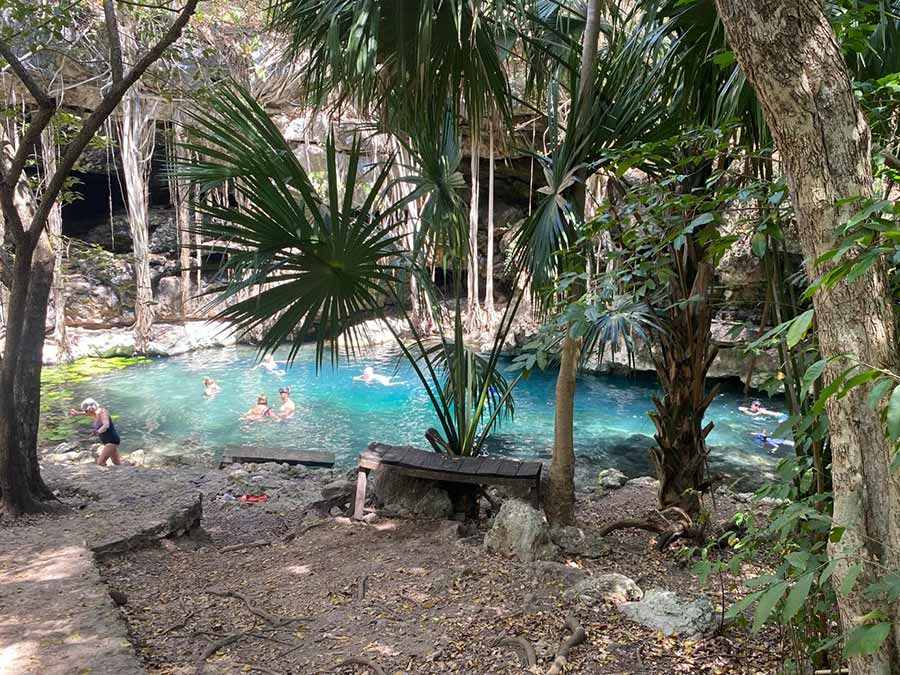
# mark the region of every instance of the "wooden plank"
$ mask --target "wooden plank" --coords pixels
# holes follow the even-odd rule
[[[358,477],[356,489],[354,513],[354,519],[359,520],[363,519],[366,493],[367,479],[367,472],[361,469],[358,473]]]
[[[248,462],[263,463],[267,462],[284,463],[291,465],[299,464],[309,466],[332,467],[335,461],[334,453],[319,451],[309,451],[286,448],[263,448],[247,446],[224,446],[220,467],[230,463],[239,462]]]
[[[542,465],[540,462],[521,462],[517,473],[517,477],[528,478],[535,478],[541,473]]]
[[[486,457],[483,462],[478,471],[478,475],[483,476],[487,476],[496,475],[502,460],[496,458]]]
[[[411,453],[416,452],[410,448],[402,447],[393,447],[385,450],[381,453],[382,462],[388,464],[399,464],[406,463]]]
[[[496,475],[507,478],[514,478],[517,476],[519,469],[519,463],[511,460],[502,460],[496,472]]]

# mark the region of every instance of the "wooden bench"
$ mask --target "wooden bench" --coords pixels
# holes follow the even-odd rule
[[[410,447],[394,447],[374,443],[360,454],[354,513],[354,518],[361,519],[365,502],[368,472],[381,467],[389,467],[400,474],[429,480],[484,485],[531,486],[535,506],[540,504],[540,481],[542,466],[541,462],[528,462],[490,457],[461,457],[425,451]]]
[[[225,446],[218,468],[237,462],[246,462],[263,463],[270,462],[317,467],[333,467],[335,460],[334,454],[330,452],[314,451],[306,451],[284,448],[262,448],[246,446]]]

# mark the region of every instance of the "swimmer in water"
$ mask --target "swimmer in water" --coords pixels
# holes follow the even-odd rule
[[[220,392],[220,388],[217,384],[212,378],[206,377],[204,380],[204,389],[203,396],[206,398],[210,398],[214,396]]]
[[[283,387],[279,389],[279,394],[281,402],[282,403],[278,413],[278,417],[283,420],[293,417],[296,410],[296,405],[290,397],[290,387]]]
[[[283,376],[286,371],[278,369],[278,363],[271,354],[266,354],[263,358],[261,362],[253,367],[256,369],[261,367],[273,375]]]
[[[361,375],[354,376],[353,381],[361,381],[367,384],[376,383],[381,384],[384,386],[393,386],[401,384],[403,382],[393,382],[391,377],[375,373],[374,369],[371,367],[366,367]]]
[[[267,402],[267,396],[264,394],[259,394],[256,404],[251,407],[248,411],[241,416],[241,420],[251,422],[260,421],[272,415],[272,411]]]
[[[771,448],[770,452],[773,453],[778,450],[781,446],[794,447],[794,441],[788,439],[772,438],[768,437],[764,431],[762,432],[754,433],[752,434],[755,440],[765,445],[769,445]]]
[[[737,409],[744,413],[753,416],[765,415],[779,418],[779,421],[783,421],[786,417],[783,413],[765,408],[761,404],[757,399],[748,407],[742,406]]]

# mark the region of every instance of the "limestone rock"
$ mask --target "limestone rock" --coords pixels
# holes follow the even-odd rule
[[[452,502],[446,490],[433,486],[416,502],[412,510],[417,515],[432,518],[448,518],[453,515],[454,511]]]
[[[147,462],[145,451],[142,449],[137,449],[129,454],[127,457],[130,463],[136,466],[146,466]]]
[[[608,548],[601,538],[594,536],[588,536],[582,529],[572,526],[568,526],[560,528],[553,528],[550,533],[552,541],[566,553],[586,558],[599,558],[607,553]]]
[[[640,600],[643,596],[643,592],[633,580],[626,576],[616,573],[610,573],[593,577],[585,578],[564,593],[564,598],[590,604],[596,604],[604,601],[616,604]]]
[[[529,563],[538,560],[550,560],[556,558],[558,550],[551,540],[547,522],[542,513],[522,501],[512,499],[504,502],[484,540],[484,544],[487,549],[505,556],[516,557],[521,561]]]
[[[659,485],[659,481],[653,477],[647,476],[635,478],[627,481],[626,485],[630,487],[645,487],[657,489]]]
[[[331,500],[349,500],[354,493],[356,486],[354,482],[342,479],[338,479],[327,484],[321,489],[321,494],[324,499]]]
[[[618,610],[625,616],[634,621],[668,636],[676,634],[680,636],[693,639],[707,633],[715,626],[716,620],[715,612],[709,600],[704,595],[693,601],[683,599],[673,592],[655,589],[646,592],[639,602],[627,602],[618,606]]]
[[[627,476],[620,471],[614,468],[609,468],[600,471],[597,477],[597,483],[599,487],[606,489],[617,489],[623,486],[628,480]]]

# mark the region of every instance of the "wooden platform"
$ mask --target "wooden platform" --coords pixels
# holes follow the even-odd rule
[[[270,462],[318,467],[333,467],[335,460],[334,454],[330,452],[316,451],[306,451],[284,448],[264,448],[245,446],[225,446],[220,462],[219,467],[238,462],[242,463],[247,462],[261,463]]]
[[[362,518],[368,472],[383,466],[388,466],[402,474],[429,480],[486,485],[530,485],[537,503],[540,498],[540,481],[542,466],[541,462],[528,462],[490,457],[461,457],[425,451],[410,447],[397,447],[374,444],[360,454],[356,501],[354,514],[356,518]]]

